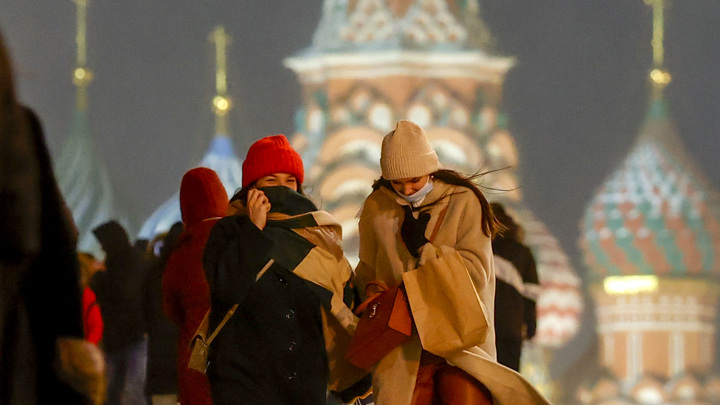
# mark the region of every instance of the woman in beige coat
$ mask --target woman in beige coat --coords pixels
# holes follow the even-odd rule
[[[546,400],[519,374],[497,363],[493,322],[495,279],[491,242],[496,227],[489,204],[472,180],[453,171],[440,169],[438,159],[421,128],[410,121],[399,121],[394,131],[385,136],[382,144],[381,161],[382,177],[375,183],[373,193],[366,199],[360,219],[360,260],[356,272],[356,284],[362,292],[371,280],[380,280],[390,287],[401,285],[405,288],[414,322],[413,334],[409,340],[395,348],[376,364],[373,373],[373,391],[376,405],[475,404],[546,404]],[[478,295],[482,330],[460,337],[460,342],[441,349],[428,343],[437,331],[438,318],[429,323],[418,311],[419,304],[433,306],[435,297],[447,295],[452,291],[437,291],[441,287],[402,282],[419,265],[418,273],[434,266],[468,274],[464,279],[473,284]],[[448,314],[449,318],[462,318],[462,313]]]

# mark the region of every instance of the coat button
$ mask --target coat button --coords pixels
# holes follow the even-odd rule
[[[295,348],[297,344],[293,341],[294,342],[290,342],[289,346],[288,344],[288,349],[289,351],[293,351]]]
[[[296,372],[292,372],[287,376],[288,380],[293,380],[297,378],[297,374]]]
[[[290,319],[294,317],[294,310],[290,309],[290,311],[289,309],[285,315],[286,319]]]

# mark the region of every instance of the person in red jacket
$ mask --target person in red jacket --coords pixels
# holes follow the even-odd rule
[[[79,252],[78,257],[81,269],[82,301],[84,336],[86,340],[98,345],[102,339],[104,326],[100,308],[94,292],[88,285],[90,279],[95,272],[102,271],[103,263],[97,260],[91,253]]]
[[[184,230],[177,243],[176,248],[169,257],[162,279],[164,309],[169,318],[179,327],[178,353],[179,399],[182,405],[212,404],[209,384],[206,376],[198,371],[188,368],[190,353],[189,345],[199,325],[210,308],[210,292],[202,262],[203,251],[211,229],[217,220],[225,216],[228,206],[228,195],[217,174],[209,168],[200,167],[189,170],[183,177],[180,188],[180,205]]]

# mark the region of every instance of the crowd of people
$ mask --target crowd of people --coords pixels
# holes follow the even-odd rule
[[[105,257],[77,251],[77,228],[58,188],[38,117],[17,100],[9,57],[0,39],[0,288],[0,403],[13,405],[54,403],[126,405],[216,404],[319,405],[350,403],[388,405],[544,404],[549,402],[518,372],[522,342],[535,334],[538,281],[532,252],[522,244],[522,229],[501,204],[489,202],[473,177],[442,168],[421,126],[403,119],[383,138],[378,179],[369,191],[359,216],[359,263],[354,269],[342,249],[342,226],[305,193],[303,160],[283,135],[266,136],[249,147],[243,164],[242,187],[229,197],[215,171],[200,166],[185,173],[180,183],[181,222],[152,240],[132,240],[121,223],[111,219],[93,229]],[[189,366],[199,330],[210,346],[202,369]],[[392,329],[398,339],[385,340],[393,319],[401,319],[408,328]],[[356,334],[355,330],[377,330],[376,335]],[[373,358],[370,365],[357,360]]]

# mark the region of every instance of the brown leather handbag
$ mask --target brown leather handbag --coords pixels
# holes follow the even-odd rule
[[[361,316],[345,356],[347,360],[358,367],[368,371],[394,348],[408,340],[412,334],[413,321],[406,293],[402,284],[390,289],[383,281],[373,280],[365,287],[367,299],[357,307],[355,311],[356,315]],[[447,211],[447,205],[440,213],[430,238],[430,242],[434,240]],[[372,295],[368,294],[368,287],[375,285],[381,291]]]
[[[406,296],[402,287],[388,288],[383,282],[377,281],[368,282],[368,286],[375,285],[381,291],[372,295],[355,309],[357,315],[362,314],[345,357],[349,361],[358,367],[368,371],[394,348],[408,340],[412,333],[412,320]]]

